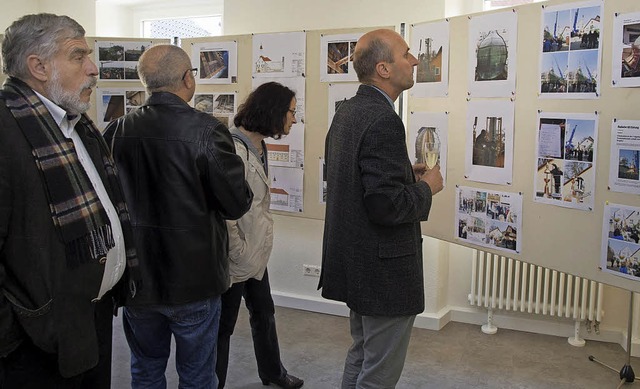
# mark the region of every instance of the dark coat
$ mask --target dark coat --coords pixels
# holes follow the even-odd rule
[[[32,155],[32,149],[12,115],[6,107],[4,100],[0,100],[0,357],[12,352],[26,336],[39,348],[49,353],[57,354],[60,372],[65,377],[77,375],[95,366],[98,361],[98,348],[93,300],[98,295],[105,267],[95,262],[88,262],[71,268],[66,260],[65,247],[53,223],[46,191]],[[116,188],[111,188],[104,169],[99,143],[104,142],[100,135],[91,133],[75,126],[111,199]]]
[[[156,92],[138,109],[111,123],[105,131],[105,138],[110,146],[120,175],[131,218],[143,286],[134,299],[127,301],[124,305],[183,304],[222,294],[229,288],[228,258],[228,241],[225,219],[238,219],[250,208],[253,196],[245,178],[243,161],[236,154],[232,138],[227,128],[212,116],[194,109],[178,96],[168,92]]]
[[[416,182],[407,152],[404,125],[382,93],[370,86],[362,85],[355,96],[341,105],[334,118],[326,138],[325,153],[327,172],[327,200],[323,243],[322,272],[319,286],[325,298],[346,302],[347,306],[360,315],[381,316],[414,315],[424,311],[424,295],[420,221],[427,219],[431,204],[431,190],[425,182]]]

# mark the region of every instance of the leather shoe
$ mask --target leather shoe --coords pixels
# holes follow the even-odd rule
[[[289,374],[288,374],[282,378],[274,380],[270,380],[262,379],[262,384],[266,386],[270,385],[272,383],[284,389],[296,389],[302,387],[305,382],[301,379]]]

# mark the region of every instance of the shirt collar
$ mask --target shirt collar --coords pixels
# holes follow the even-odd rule
[[[75,125],[79,120],[81,115],[75,115],[72,120],[67,116],[67,112],[47,98],[36,91],[34,91],[43,103],[52,116],[54,120],[63,133],[67,138],[71,138],[70,134],[73,129]],[[62,125],[64,119],[68,120],[69,126]]]
[[[393,100],[390,98],[388,94],[381,89],[374,85],[370,84],[367,84],[370,86],[374,88],[384,95],[383,96],[387,99],[387,100],[391,106],[395,108]]]

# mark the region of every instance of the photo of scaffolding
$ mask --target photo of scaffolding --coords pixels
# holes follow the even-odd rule
[[[539,91],[541,97],[566,98],[598,98],[599,90],[601,49],[600,38],[602,5],[596,2],[590,2],[579,8],[569,8],[565,6],[545,7],[542,14],[541,52],[540,67],[540,86]]]

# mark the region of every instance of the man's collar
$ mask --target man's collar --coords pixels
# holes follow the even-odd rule
[[[394,103],[392,99],[390,98],[388,94],[378,87],[372,84],[365,84],[375,89],[381,93],[387,100],[391,106],[395,109]]]
[[[76,115],[72,117],[71,115],[67,115],[66,111],[38,92],[34,90],[34,93],[38,96],[52,116],[55,122],[62,131],[67,138],[70,138],[70,134],[66,133],[74,128],[76,123],[80,120],[80,115]],[[69,121],[70,125],[69,127],[62,125],[62,121],[66,119]],[[68,131],[64,131],[67,129]]]

